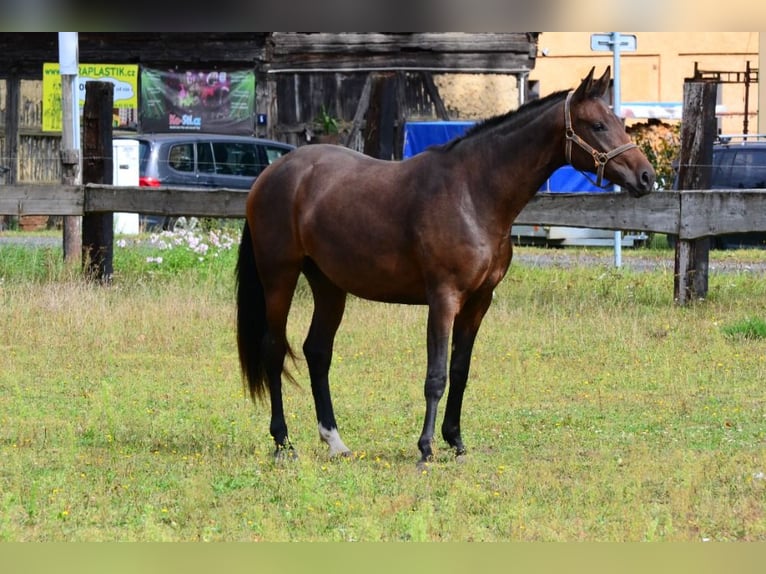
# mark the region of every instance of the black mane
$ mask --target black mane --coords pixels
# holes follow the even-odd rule
[[[460,142],[481,133],[489,131],[500,125],[504,125],[510,122],[517,123],[524,122],[530,117],[538,114],[540,109],[547,107],[547,106],[564,98],[568,92],[567,90],[562,90],[550,94],[544,98],[533,100],[512,111],[489,118],[478,123],[473,126],[462,135],[455,138],[446,143],[429,147],[428,149],[439,151],[448,151]]]

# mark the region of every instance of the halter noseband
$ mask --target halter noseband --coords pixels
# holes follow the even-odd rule
[[[596,185],[600,188],[603,179],[605,167],[609,160],[627,150],[638,147],[635,143],[630,142],[622,145],[608,152],[601,152],[596,150],[575,133],[572,127],[570,108],[570,103],[574,90],[571,90],[567,95],[565,105],[565,133],[566,139],[565,150],[567,163],[571,165],[571,150],[573,141],[589,154],[593,157],[597,175]]]

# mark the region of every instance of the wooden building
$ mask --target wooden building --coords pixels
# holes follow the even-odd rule
[[[135,64],[159,68],[192,66],[212,68],[237,66],[255,70],[255,112],[263,120],[254,124],[254,134],[299,145],[315,141],[331,123],[339,126],[338,142],[379,157],[394,158],[400,157],[403,123],[410,119],[460,119],[460,101],[445,95],[446,86],[462,83],[473,83],[490,76],[507,80],[514,89],[501,88],[500,108],[472,112],[473,119],[518,107],[528,96],[528,76],[536,61],[538,33],[112,33],[79,33],[79,63]],[[58,61],[58,35],[54,33],[0,33],[0,164],[10,168],[5,182],[59,181],[62,173],[59,158],[60,133],[42,131],[42,64]]]

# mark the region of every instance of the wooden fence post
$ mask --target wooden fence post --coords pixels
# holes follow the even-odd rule
[[[5,176],[4,184],[15,184],[18,180],[18,163],[19,121],[19,106],[21,79],[12,69],[11,73],[6,80],[5,123],[5,139],[4,137],[5,156],[0,163],[6,162],[3,167],[10,169]],[[3,219],[0,215],[0,221]]]
[[[717,84],[712,82],[686,80],[684,87],[683,120],[681,126],[681,144],[678,183],[679,190],[709,189],[712,170],[712,152],[716,129],[715,108]],[[674,299],[680,305],[684,305],[692,300],[705,298],[708,290],[708,268],[710,241],[709,237],[690,239],[683,237],[683,227],[680,228],[675,254]],[[681,193],[681,216],[679,220],[683,226],[684,201]]]
[[[77,97],[75,82],[76,76],[71,74],[63,74],[61,78],[62,82],[62,140],[61,144],[62,184],[67,185],[76,185],[81,176],[80,169],[80,152],[76,147],[76,135],[74,125],[74,102]],[[69,264],[73,265],[77,263],[82,251],[82,217],[75,215],[65,215],[63,219],[62,242],[64,260]]]
[[[93,183],[111,185],[113,181],[112,123],[113,113],[113,83],[91,81],[86,84],[86,95],[83,113],[83,165],[82,176],[83,184]],[[82,245],[83,266],[87,277],[105,283],[110,283],[113,273],[113,213],[90,213],[83,216],[82,227]]]
[[[371,98],[368,110],[364,142],[364,153],[372,157],[389,160],[394,159],[395,135],[395,123],[397,111],[397,76],[392,73],[379,73],[374,75],[372,82]]]

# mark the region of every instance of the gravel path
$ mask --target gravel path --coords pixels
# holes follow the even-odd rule
[[[612,251],[608,250],[597,252],[566,249],[526,250],[522,249],[516,249],[514,254],[513,265],[548,267],[597,266],[614,267],[614,255]],[[640,251],[622,250],[622,267],[629,270],[640,271],[664,270],[673,273],[675,264],[673,252],[669,251],[666,259],[651,255],[642,254]],[[709,273],[741,273],[746,272],[761,273],[766,272],[766,261],[743,261],[732,256],[724,259],[718,257],[709,259]]]

